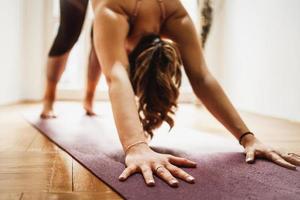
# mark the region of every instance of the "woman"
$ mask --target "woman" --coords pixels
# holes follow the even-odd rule
[[[189,16],[179,0],[93,0],[93,6],[95,14],[94,29],[94,44],[97,56],[109,87],[109,93],[114,117],[120,140],[124,149],[126,168],[119,178],[122,182],[134,173],[139,172],[143,174],[146,184],[150,186],[154,185],[153,172],[172,186],[178,186],[178,180],[174,177],[180,178],[190,183],[194,183],[194,178],[177,166],[195,167],[196,163],[186,159],[155,152],[147,145],[147,137],[152,135],[152,130],[159,127],[164,120],[172,127],[174,122],[171,117],[175,110],[181,74],[180,69],[181,61],[194,91],[197,96],[214,116],[236,137],[245,150],[247,163],[253,163],[256,157],[265,158],[277,164],[290,169],[295,169],[300,163],[300,157],[293,153],[283,154],[264,145],[249,130],[225,94],[221,87],[206,67],[201,48],[201,44],[191,20]],[[138,109],[135,100],[135,95],[139,96]]]
[[[41,118],[54,118],[55,116],[53,109],[53,104],[55,100],[56,87],[59,80],[65,68],[66,63],[70,52],[80,35],[84,21],[87,9],[88,4],[88,0],[60,0],[60,24],[58,32],[53,44],[50,50],[48,59],[47,64],[47,79],[46,90],[44,98],[44,103],[43,110],[41,114]],[[87,115],[94,115],[93,108],[93,99],[95,90],[101,74],[101,69],[99,65],[97,57],[96,57],[93,45],[92,46],[89,58],[87,86],[85,99],[84,102],[84,106]]]

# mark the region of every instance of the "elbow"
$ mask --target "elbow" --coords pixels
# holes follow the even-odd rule
[[[108,87],[109,88],[110,88],[116,83],[123,83],[129,80],[128,79],[128,74],[124,67],[114,67],[108,72],[104,73]]]
[[[193,81],[191,81],[191,85],[193,90],[195,94],[199,95],[201,91],[202,93],[205,89],[206,88],[210,86],[216,82],[215,78],[210,74],[207,74],[207,75],[200,77],[199,77]]]

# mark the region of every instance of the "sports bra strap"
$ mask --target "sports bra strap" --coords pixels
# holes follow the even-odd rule
[[[142,2],[142,0],[136,0],[135,9],[134,7],[133,16],[136,17],[137,17],[138,13],[139,10]]]
[[[163,21],[166,17],[166,11],[165,6],[163,2],[163,0],[157,0],[157,1],[159,4],[161,11],[161,17]],[[136,0],[135,9],[134,7],[133,16],[134,18],[137,17],[139,10],[141,6],[142,0]]]
[[[157,0],[160,6],[161,12],[161,17],[163,21],[166,17],[166,13],[165,4],[164,5],[163,0]]]

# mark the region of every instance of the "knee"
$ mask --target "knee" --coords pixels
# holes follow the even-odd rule
[[[79,37],[81,31],[81,27],[78,27],[78,25],[73,27],[66,27],[62,25],[59,28],[58,32],[52,47],[49,54],[51,56],[58,56],[63,54],[72,49],[72,48],[77,41]]]

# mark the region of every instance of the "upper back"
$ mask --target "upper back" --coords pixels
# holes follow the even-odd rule
[[[101,7],[105,7],[110,9],[117,13],[123,15],[130,23],[134,18],[134,21],[132,25],[137,26],[143,25],[143,27],[153,27],[157,27],[157,25],[162,25],[165,21],[165,20],[170,18],[170,16],[175,16],[177,13],[184,12],[184,8],[180,2],[180,0],[93,0],[93,8]]]
[[[181,0],[93,0],[93,6],[96,11],[98,7],[103,7],[108,8],[117,13],[125,17],[129,24],[129,32],[127,40],[127,48],[131,49],[137,44],[141,37],[150,34],[157,34],[159,35],[165,23],[173,18],[175,18],[186,12],[180,1]]]

